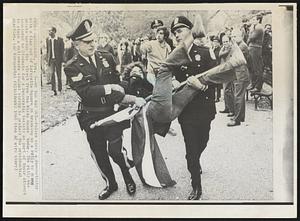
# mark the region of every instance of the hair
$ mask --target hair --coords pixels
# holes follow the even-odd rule
[[[166,27],[164,26],[159,26],[157,29],[156,33],[160,32],[158,31],[163,31],[164,35],[164,39],[167,39],[168,38],[170,33]]]
[[[49,29],[52,31],[56,33],[57,31],[57,29],[53,26]]]
[[[261,14],[260,15],[259,13],[256,17],[256,21],[257,19],[261,25],[263,17]]]
[[[223,38],[226,34],[223,32],[220,33],[220,37],[219,40],[220,38],[220,42],[222,45],[222,40]]]
[[[249,19],[245,18],[243,18],[242,21],[243,23],[248,22],[249,22]]]
[[[225,34],[225,35],[222,36],[221,41],[223,45],[223,38],[226,37],[230,40],[228,41],[231,41],[231,37],[229,37],[229,36]]]
[[[134,62],[129,64],[128,64],[125,68],[122,74],[122,75],[124,78],[124,80],[126,80],[130,78],[130,72],[131,72],[133,68],[137,66],[138,67],[142,70],[144,77],[145,80],[146,78],[147,72],[145,67],[142,62]]]
[[[267,25],[266,23],[264,27],[266,28],[268,26],[272,27],[271,24],[267,23]]]
[[[128,41],[121,41],[120,46],[121,49],[122,45],[125,45],[125,51],[128,51],[128,47],[129,45]]]

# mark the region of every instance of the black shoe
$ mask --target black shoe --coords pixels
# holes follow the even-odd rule
[[[125,182],[126,188],[127,191],[129,195],[133,195],[136,191],[136,185],[132,178],[131,174],[130,174],[129,170],[125,170],[127,171],[122,171],[123,177]]]
[[[49,85],[52,83],[50,82],[45,83],[48,85]]]
[[[237,126],[241,124],[240,121],[232,120],[227,124],[228,127]]]
[[[202,194],[202,188],[200,187],[196,187],[198,188],[193,188],[193,189],[189,196],[188,195],[188,200],[199,200]]]
[[[100,193],[98,197],[100,199],[98,200],[103,200],[107,199],[110,195],[118,189],[118,186],[116,182],[115,184],[108,186]]]
[[[54,96],[57,96],[57,91],[55,89],[54,94]]]
[[[226,110],[219,111],[219,113],[230,113],[229,110],[225,109]]]

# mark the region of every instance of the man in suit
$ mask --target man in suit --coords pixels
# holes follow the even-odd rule
[[[187,104],[178,118],[184,138],[186,150],[187,167],[191,175],[192,182],[191,183],[193,189],[189,195],[187,200],[198,200],[201,196],[202,192],[201,177],[202,170],[200,164],[200,157],[206,146],[209,139],[209,135],[211,122],[214,118],[216,113],[215,102],[215,89],[214,85],[208,86],[207,90],[202,90],[202,86],[199,81],[194,75],[201,73],[215,66],[213,51],[205,46],[205,35],[203,30],[202,32],[198,32],[198,36],[194,36],[197,40],[192,45],[189,52],[189,55],[192,61],[189,64],[181,66],[174,71],[175,78],[180,82],[187,80],[188,85],[197,90],[198,90],[197,94],[192,101]],[[184,39],[192,37],[192,30],[193,24],[185,16],[180,16],[175,18],[171,25],[171,32],[175,35],[177,42],[185,41]]]
[[[62,64],[64,60],[64,43],[63,39],[57,36],[56,35],[56,28],[52,26],[49,30],[49,36],[46,40],[47,52],[47,61],[49,66],[51,78],[51,82],[52,88],[53,91],[55,96],[57,95],[57,90],[60,94],[61,93],[62,89],[62,83],[61,74]],[[57,79],[57,89],[56,86],[56,77]]]
[[[109,155],[120,168],[125,182],[127,191],[130,195],[134,194],[136,190],[136,186],[130,174],[129,169],[133,166],[133,162],[127,158],[126,150],[122,144],[122,133],[124,129],[129,127],[130,123],[126,121],[110,126],[100,126],[93,129],[89,128],[91,124],[115,113],[115,104],[133,104],[140,106],[145,105],[145,100],[132,95],[124,95],[124,88],[119,85],[120,81],[119,73],[116,70],[116,65],[110,52],[95,52],[95,45],[94,41],[96,36],[91,30],[92,22],[87,19],[79,24],[69,35],[78,51],[78,55],[72,58],[66,65],[64,70],[70,82],[71,88],[75,90],[80,98],[79,107],[77,116],[81,127],[86,133],[91,150],[91,157],[95,160],[101,174],[106,183],[106,187],[99,193],[99,199],[103,200],[107,198],[118,189],[118,187],[112,167],[109,159]]]

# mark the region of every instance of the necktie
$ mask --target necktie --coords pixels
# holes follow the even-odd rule
[[[93,61],[91,57],[89,57],[89,61],[92,66],[97,69],[96,66]]]

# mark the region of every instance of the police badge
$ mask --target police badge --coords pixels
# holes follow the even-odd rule
[[[105,68],[108,68],[109,67],[109,63],[108,62],[104,57],[102,61]]]
[[[198,61],[202,60],[201,59],[201,58],[200,54],[196,54],[195,56],[195,60]]]

